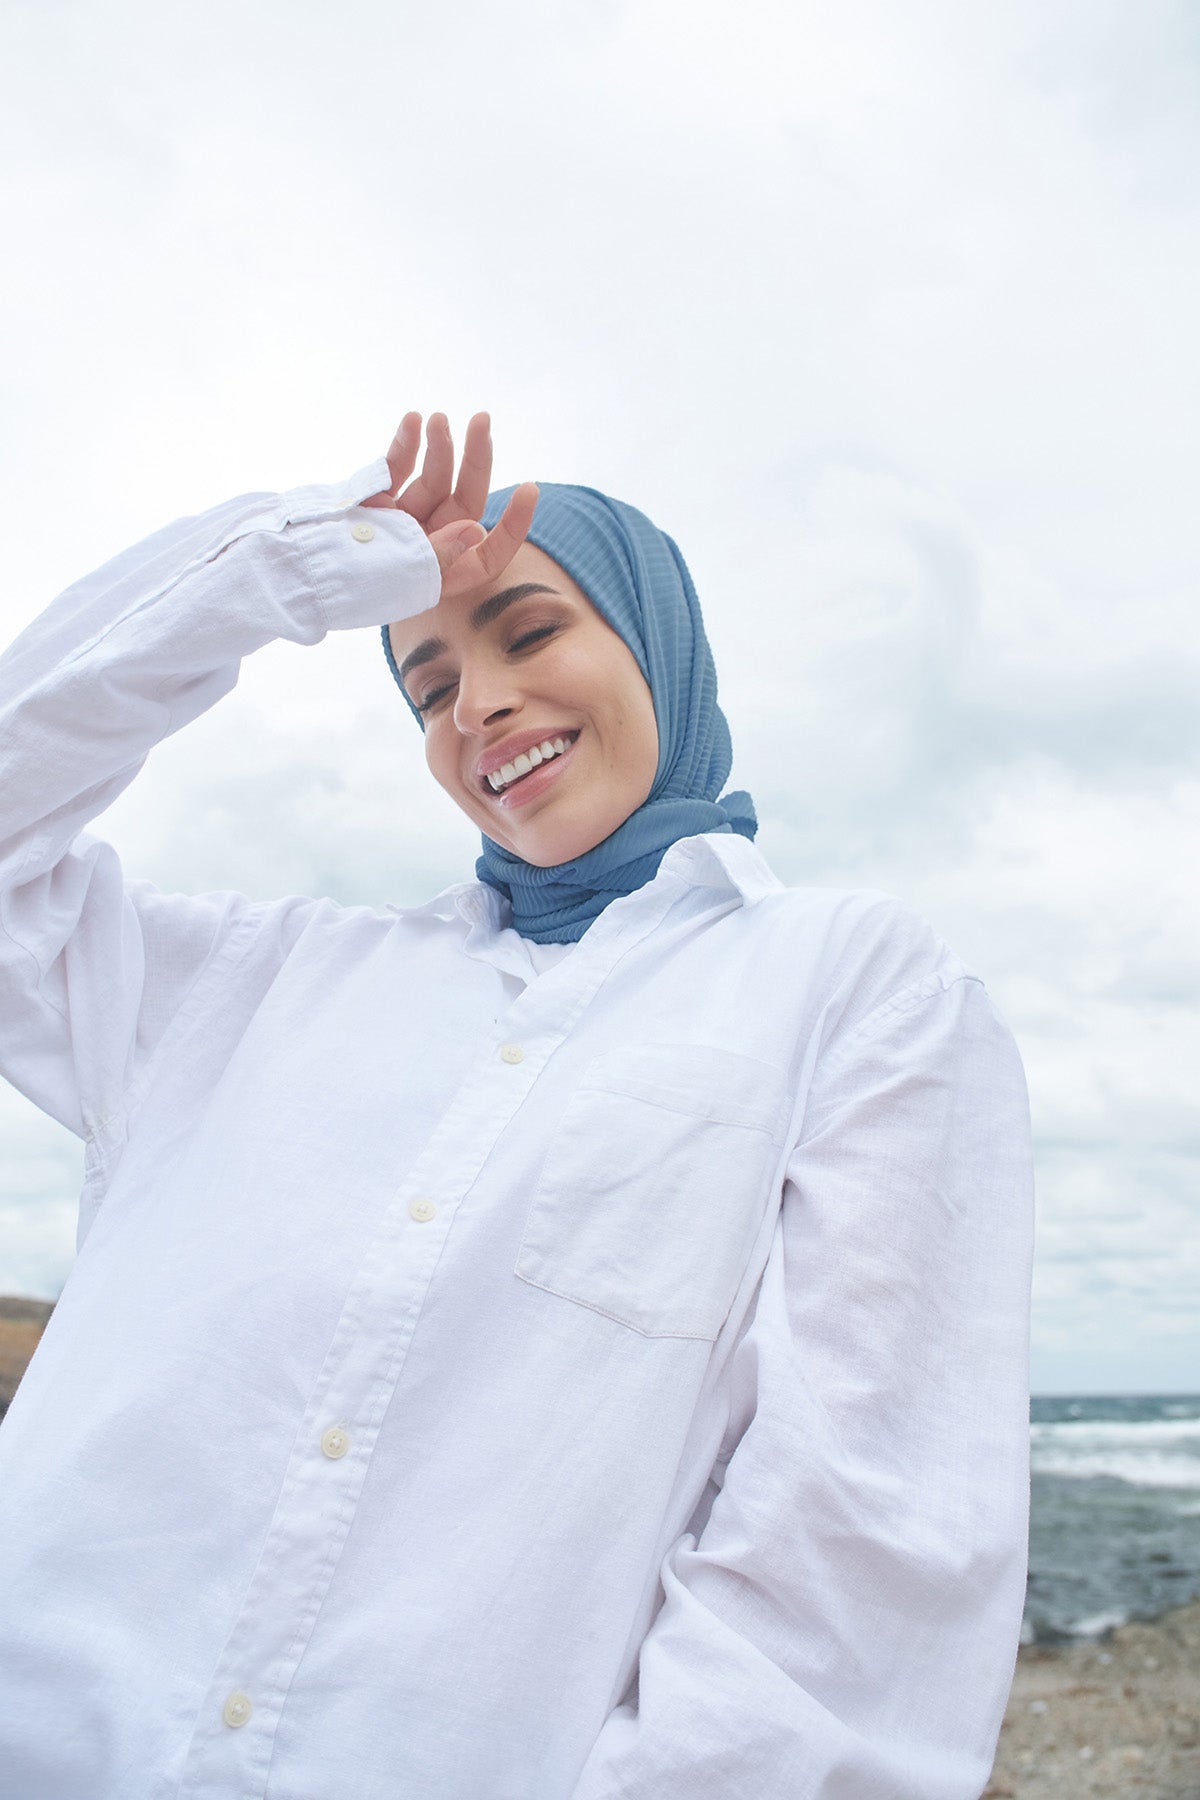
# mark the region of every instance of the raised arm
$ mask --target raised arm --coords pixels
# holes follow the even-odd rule
[[[522,489],[490,535],[479,525],[492,461],[486,415],[472,420],[458,483],[452,486],[454,454],[445,418],[431,418],[423,468],[406,488],[420,448],[420,417],[410,413],[384,458],[343,484],[245,496],[169,526],[72,587],[23,633],[0,660],[0,1072],[46,1112],[89,1140],[117,1131],[130,1081],[201,973],[249,911],[266,914],[232,893],[187,900],[123,881],[115,852],[82,831],[131,781],[155,743],[197,717],[235,686],[242,658],[276,637],[313,645],[330,629],[382,625],[433,606],[442,591],[479,583],[503,568],[527,531],[537,490]],[[283,947],[288,935],[277,915],[305,908],[296,900],[273,908]]]

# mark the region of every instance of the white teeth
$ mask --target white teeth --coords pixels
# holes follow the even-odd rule
[[[497,771],[490,772],[486,777],[491,789],[497,793],[544,762],[564,753],[573,740],[561,738],[546,740],[539,745],[531,747],[528,751],[520,753],[510,762],[506,763]]]

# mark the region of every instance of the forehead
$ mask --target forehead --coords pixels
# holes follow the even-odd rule
[[[394,623],[389,627],[392,650],[398,664],[417,646],[430,639],[438,638],[449,644],[466,635],[473,635],[471,616],[483,602],[522,584],[534,583],[553,590],[556,595],[572,600],[593,612],[589,599],[561,566],[545,552],[532,544],[524,543],[498,577],[450,598],[441,598],[435,606],[407,620]]]

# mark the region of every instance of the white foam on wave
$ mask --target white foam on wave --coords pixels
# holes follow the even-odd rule
[[[1089,1638],[1096,1637],[1109,1630],[1127,1622],[1129,1614],[1119,1610],[1111,1610],[1098,1613],[1075,1622],[1067,1628],[1073,1636]]]
[[[1196,1454],[1200,1454],[1200,1421],[1191,1417],[1136,1421],[1087,1420],[1039,1421],[1031,1425],[1031,1441],[1091,1442],[1134,1445],[1157,1444],[1174,1445],[1193,1440]]]
[[[1079,1479],[1108,1476],[1141,1487],[1200,1490],[1200,1424],[1191,1419],[1140,1421],[1083,1421],[1038,1422],[1031,1427],[1031,1466],[1036,1473]]]
[[[1031,1465],[1033,1472],[1074,1479],[1109,1477],[1140,1487],[1200,1490],[1200,1462],[1191,1458],[1101,1451],[1091,1454],[1058,1453],[1049,1450],[1033,1454]]]

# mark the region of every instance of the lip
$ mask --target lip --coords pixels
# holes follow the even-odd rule
[[[578,739],[577,735],[575,740],[559,755],[535,768],[514,786],[497,793],[487,788],[487,794],[493,804],[507,810],[518,808],[535,800],[556,782],[564,768],[572,761]],[[543,738],[532,740],[536,743],[542,741],[547,734],[543,734]]]
[[[486,786],[488,775],[498,771],[517,756],[546,741],[561,737],[578,737],[578,729],[552,727],[534,731],[529,730],[511,736],[484,752],[477,761],[475,773],[478,781]],[[488,786],[487,791],[490,797],[493,792]]]

